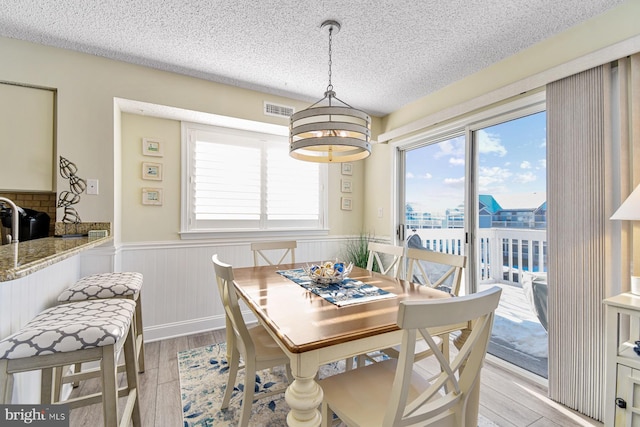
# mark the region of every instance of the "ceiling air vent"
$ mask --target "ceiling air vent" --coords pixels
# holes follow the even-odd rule
[[[264,114],[269,116],[284,117],[288,118],[295,112],[295,108],[288,106],[280,105],[268,102],[264,102]]]

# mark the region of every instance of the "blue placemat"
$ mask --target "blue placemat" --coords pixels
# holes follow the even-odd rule
[[[301,269],[294,269],[290,270],[281,270],[276,272],[317,295],[338,306],[344,306],[376,300],[395,297],[395,294],[381,289],[375,286],[354,279],[348,278],[337,284],[319,285],[311,281],[308,275]]]

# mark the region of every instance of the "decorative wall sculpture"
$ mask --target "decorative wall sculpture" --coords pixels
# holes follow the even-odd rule
[[[80,199],[80,194],[86,190],[86,181],[76,175],[77,169],[76,165],[64,157],[60,156],[60,160],[59,164],[60,168],[60,173],[62,177],[69,180],[70,191],[62,191],[59,195],[57,205],[58,208],[64,208],[64,215],[62,221],[64,223],[80,223],[81,221],[79,214],[72,205],[79,203]]]

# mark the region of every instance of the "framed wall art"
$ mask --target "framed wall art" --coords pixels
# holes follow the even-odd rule
[[[344,193],[351,193],[352,191],[352,181],[348,179],[341,179],[341,192]]]
[[[162,157],[163,155],[162,147],[162,143],[156,139],[148,138],[142,138],[142,151],[143,155],[148,156]]]
[[[353,164],[351,163],[342,163],[341,166],[341,171],[342,175],[352,175],[353,171]]]
[[[142,179],[147,180],[153,180],[162,181],[162,164],[158,163],[144,162],[142,164]]]
[[[163,204],[163,190],[159,188],[142,188],[142,205],[154,205],[159,206]]]
[[[352,198],[341,197],[341,209],[344,210],[352,210]]]

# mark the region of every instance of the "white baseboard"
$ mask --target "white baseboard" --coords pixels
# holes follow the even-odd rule
[[[223,315],[219,315],[210,317],[190,320],[153,326],[144,328],[144,339],[145,343],[198,333],[213,330],[225,328],[225,320]]]

